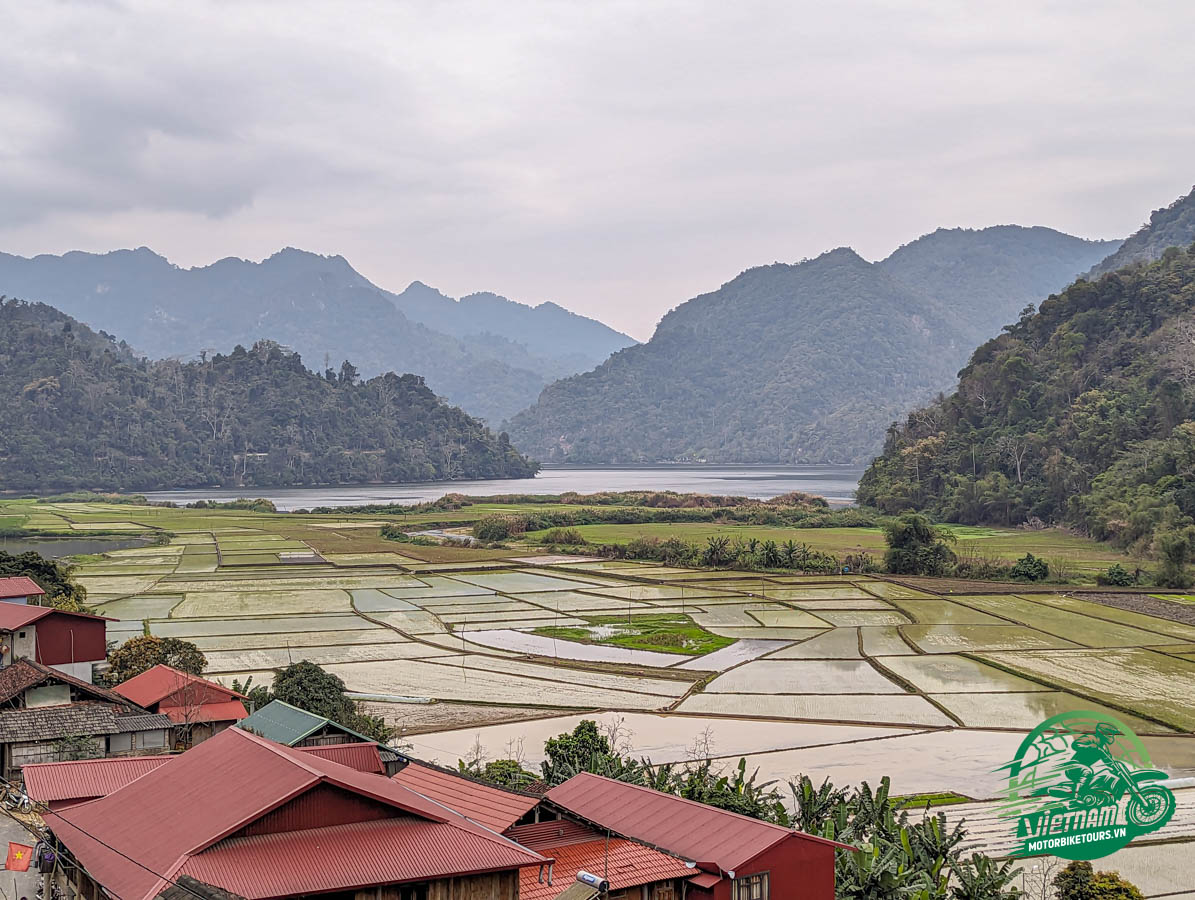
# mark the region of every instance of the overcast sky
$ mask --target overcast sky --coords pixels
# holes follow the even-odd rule
[[[0,0],[0,250],[24,254],[148,246],[186,267],[233,255],[257,260],[286,245],[343,256],[378,285],[398,291],[417,278],[454,296],[487,289],[533,304],[550,299],[645,339],[664,311],[753,265],[801,259],[846,244],[873,260],[935,227],[1040,224],[1088,237],[1123,237],[1195,183],[1194,3],[1184,0],[969,2],[917,0],[499,2],[73,2]]]

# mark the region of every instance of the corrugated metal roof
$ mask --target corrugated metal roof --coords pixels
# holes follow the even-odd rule
[[[574,882],[579,871],[584,870],[603,877],[610,882],[611,890],[616,891],[666,880],[686,878],[694,873],[684,861],[628,840],[613,838],[608,843],[604,839],[558,848],[550,852],[555,858],[552,886],[540,881],[538,867],[522,869],[520,880],[520,900],[550,900],[557,897],[569,882]]]
[[[302,747],[293,748],[299,751],[336,762],[362,772],[384,774],[385,770],[377,744],[372,742],[359,742],[355,743]]]
[[[516,826],[506,829],[506,836],[526,847],[538,851],[565,846],[571,844],[588,842],[606,835],[587,825],[563,818],[554,820]]]
[[[239,722],[248,716],[247,712],[241,700],[231,700],[224,702],[206,702],[201,705],[175,706],[160,705],[159,711],[168,716],[175,724],[196,724],[212,722]]]
[[[0,603],[0,631],[11,631],[37,621],[47,616],[54,615],[104,621],[115,621],[115,619],[86,613],[59,610],[49,606],[27,605],[16,603]]]
[[[207,882],[217,884],[252,900],[321,892],[342,891],[489,871],[508,870],[524,863],[528,853],[510,844],[503,846],[445,823],[434,823],[405,817],[332,826],[291,833],[276,833],[229,839],[187,859],[180,871]]]
[[[412,762],[393,776],[393,780],[443,804],[495,831],[505,831],[539,803],[540,798],[498,788],[477,782],[446,770],[416,761]]]
[[[108,795],[165,763],[172,757],[165,755],[140,757],[122,757],[25,765],[22,770],[26,791],[32,799],[46,803],[69,800],[91,799]]]
[[[243,696],[221,685],[164,664],[158,664],[116,686],[114,690],[141,706],[148,708],[169,698],[174,694],[185,691],[187,706],[195,706],[245,700]]]
[[[502,853],[511,867],[538,863],[543,858],[387,778],[357,771],[316,755],[292,749],[232,727],[107,796],[45,817],[47,824],[98,882],[124,900],[153,897],[164,885],[154,873],[170,875],[192,857],[279,806],[323,783],[369,798],[432,823],[447,824],[484,842],[473,847],[477,854]],[[275,857],[263,850],[265,861],[252,867],[264,883],[287,877],[287,870],[303,865],[299,859],[276,865]],[[469,857],[440,856],[446,872],[471,869]],[[246,896],[236,885],[214,881],[195,872],[188,874]],[[434,846],[423,851],[433,860],[440,851]],[[288,888],[254,896],[275,896],[290,892]],[[342,847],[347,865],[353,865],[349,847]],[[325,846],[320,852],[329,854],[337,848]]]
[[[30,578],[26,576],[11,576],[7,577],[0,577],[0,598],[9,598],[44,595],[45,591]]]
[[[237,724],[240,728],[281,744],[292,746],[326,725],[337,724],[328,719],[298,708],[279,700],[275,700],[248,716]]]
[[[715,864],[725,871],[735,870],[775,844],[791,836],[837,848],[845,845],[671,795],[584,772],[551,789],[546,795],[548,800],[586,820],[621,835],[649,844],[698,863]]]

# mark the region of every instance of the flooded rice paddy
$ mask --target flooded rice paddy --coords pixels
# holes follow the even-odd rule
[[[1158,765],[1176,774],[1195,775],[1195,627],[1085,600],[1082,593],[998,593],[959,597],[870,576],[811,577],[688,570],[669,566],[562,557],[505,559],[415,559],[416,548],[377,549],[376,539],[357,552],[353,535],[373,535],[377,521],[319,522],[337,540],[334,551],[271,530],[269,518],[221,527],[219,517],[207,512],[194,530],[175,525],[169,545],[114,550],[80,565],[78,574],[96,611],[115,618],[108,633],[117,640],[145,632],[193,640],[208,656],[210,674],[225,681],[251,673],[268,680],[272,670],[306,658],[325,667],[359,694],[393,699],[370,706],[400,723],[410,705],[397,700],[419,701],[423,733],[411,737],[415,755],[453,765],[479,742],[496,758],[519,742],[532,766],[545,740],[589,717],[614,727],[626,751],[666,763],[703,756],[732,762],[745,755],[764,781],[804,774],[845,783],[891,776],[897,793],[950,789],[980,799],[1000,794],[999,768],[1029,731],[1051,714],[1076,709],[1106,709],[1145,736]],[[636,632],[637,616],[679,615],[733,643],[702,656],[611,642]],[[454,710],[474,708],[469,727],[426,731],[438,703]],[[92,525],[111,520],[138,527],[137,507],[91,505]],[[566,625],[581,629],[585,642],[534,633],[540,628]],[[510,722],[512,708],[531,718]]]

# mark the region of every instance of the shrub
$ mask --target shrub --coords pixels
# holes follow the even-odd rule
[[[574,528],[553,528],[548,531],[542,536],[541,541],[546,544],[581,545],[588,543],[587,540],[581,532]]]
[[[490,515],[478,520],[473,527],[473,536],[482,541],[500,541],[522,534],[527,531],[528,520],[524,517],[508,515]]]
[[[1101,585],[1121,587],[1125,587],[1133,585],[1136,580],[1132,573],[1128,572],[1121,564],[1115,563],[1104,572],[1097,575],[1097,583]]]
[[[1075,861],[1066,866],[1053,879],[1057,900],[1143,900],[1143,895],[1137,887],[1120,876],[1118,872],[1094,871],[1091,863],[1086,861]]]
[[[380,536],[384,539],[399,542],[409,542],[412,538],[399,526],[391,523],[387,523],[382,526],[380,530]]]
[[[1032,553],[1028,553],[1018,560],[1011,570],[1010,574],[1015,580],[1038,581],[1046,579],[1049,574],[1049,566],[1045,560],[1035,557]]]
[[[885,568],[889,573],[911,575],[945,575],[956,562],[955,554],[944,543],[953,537],[933,525],[927,517],[909,512],[885,526],[885,539],[889,547],[884,558]]]

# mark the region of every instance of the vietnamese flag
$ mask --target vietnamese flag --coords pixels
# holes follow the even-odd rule
[[[32,847],[9,841],[6,869],[13,871],[27,871],[30,865],[33,851]]]

